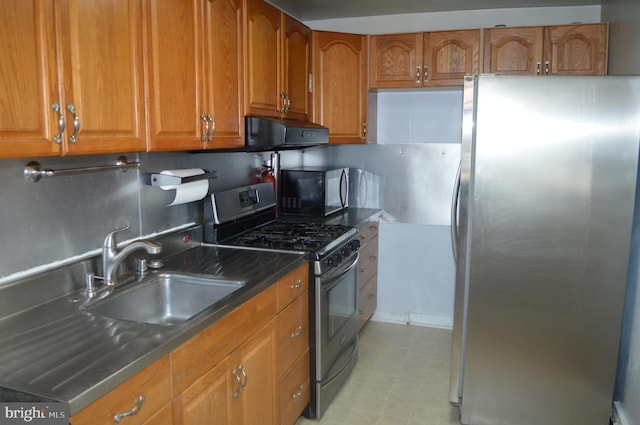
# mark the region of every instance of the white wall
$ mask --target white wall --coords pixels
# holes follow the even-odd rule
[[[449,12],[423,13],[353,18],[346,18],[315,21],[305,21],[305,24],[315,30],[333,31],[366,34],[380,34],[479,28],[487,28],[502,24],[512,26],[551,25],[579,22],[587,23],[600,22],[600,5],[593,6],[565,7],[554,7],[495,9]]]
[[[640,277],[640,186],[636,194],[636,219],[634,225],[634,233],[632,242],[631,261],[624,316],[616,388],[614,395],[616,411],[620,425],[635,425],[640,424],[640,294],[638,290]],[[627,74],[640,75],[640,2],[636,0],[608,0],[602,6],[602,20],[610,23],[609,56],[609,74]]]

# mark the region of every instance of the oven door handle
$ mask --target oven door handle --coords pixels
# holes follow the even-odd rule
[[[359,259],[359,251],[355,257],[354,261],[338,275],[329,279],[321,284],[322,289],[329,289],[333,286],[342,278],[346,275],[353,269],[356,267]]]

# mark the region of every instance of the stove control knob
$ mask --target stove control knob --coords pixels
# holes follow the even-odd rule
[[[333,267],[334,265],[334,261],[333,257],[329,257],[328,259],[327,257],[327,264],[329,267]]]

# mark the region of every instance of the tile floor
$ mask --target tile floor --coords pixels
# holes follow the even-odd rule
[[[370,321],[361,334],[360,341],[359,360],[348,380],[321,420],[298,419],[297,425],[459,425],[458,411],[448,403],[451,331],[431,328]]]

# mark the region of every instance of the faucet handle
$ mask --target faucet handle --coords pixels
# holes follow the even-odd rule
[[[114,231],[109,232],[105,238],[104,243],[104,247],[107,248],[116,248],[116,243],[115,234],[127,231],[132,227],[128,223],[125,227],[113,230]]]

